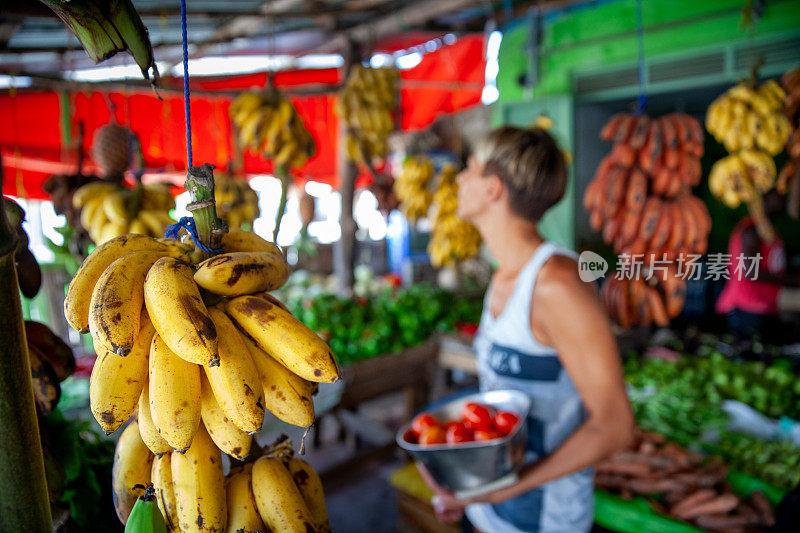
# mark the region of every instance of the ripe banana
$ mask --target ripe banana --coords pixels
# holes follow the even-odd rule
[[[243,336],[244,341],[258,370],[263,388],[265,407],[278,418],[287,423],[302,427],[307,427],[313,423],[315,415],[312,395],[314,388],[314,384],[298,376],[271,357],[247,337]]]
[[[101,353],[95,362],[90,379],[90,407],[93,415],[105,432],[111,433],[121,426],[134,412],[147,379],[150,347],[155,333],[154,328],[148,317],[144,317],[143,323],[138,334],[133,348],[125,358],[109,352]]]
[[[334,382],[340,380],[341,374],[335,357],[328,346],[317,334],[287,312],[265,300],[256,296],[242,296],[229,300],[226,304],[226,311],[241,329],[257,343],[262,349],[296,374],[305,379],[317,382]]]
[[[200,421],[200,400],[201,396],[200,383],[200,367],[177,356],[166,344],[160,336],[156,334],[151,345],[149,367],[149,390],[150,410],[153,422],[163,438],[173,449],[182,453],[190,446]]]
[[[426,156],[407,157],[403,163],[401,172],[394,182],[394,191],[400,203],[400,208],[408,220],[413,223],[427,214],[433,198],[432,193],[427,189],[434,173],[433,162]]]
[[[125,525],[125,533],[167,533],[167,529],[165,521],[157,504],[153,487],[149,486],[145,490],[144,494],[137,499]]]
[[[178,259],[168,257],[160,259],[153,264],[144,282],[144,297],[147,308],[156,330],[167,346],[180,357],[191,363],[214,366],[219,364],[217,331],[200,296],[199,290],[194,281],[191,269],[187,264]]]
[[[171,462],[172,479],[177,507],[178,521],[181,533],[220,532],[224,530],[227,518],[226,499],[221,454],[201,423],[191,447],[183,454],[172,453]]]
[[[287,461],[286,465],[302,495],[316,526],[315,531],[319,533],[330,532],[331,530],[321,479],[314,469],[306,462],[296,457],[290,457]]]
[[[205,373],[211,388],[220,407],[230,421],[243,431],[252,434],[256,433],[261,427],[265,415],[262,388],[258,371],[249,353],[236,328],[224,312],[212,307],[209,311],[219,336],[219,349],[220,365],[213,367],[204,367]]]
[[[101,244],[86,258],[70,283],[64,305],[66,318],[72,328],[81,333],[89,333],[89,312],[92,293],[97,282],[108,266],[119,258],[127,254],[138,251],[147,251],[162,252],[175,257],[182,257],[187,250],[187,246],[177,241],[161,242],[151,237],[139,235],[124,235]]]
[[[141,440],[137,421],[133,420],[124,430],[116,446],[112,471],[112,485],[114,505],[117,515],[121,522],[125,524],[138,497],[145,492],[140,488],[133,488],[137,485],[145,486],[150,482],[153,457],[149,450]]]
[[[226,533],[236,533],[240,531],[266,531],[265,527],[258,510],[251,486],[252,470],[243,471],[230,476],[227,480],[227,507],[228,513]]]
[[[152,464],[151,477],[155,490],[156,500],[167,527],[170,532],[179,533],[176,502],[172,483],[171,460],[171,453],[166,453],[159,457],[155,457]]]
[[[149,384],[145,382],[138,404],[138,412],[137,419],[139,423],[140,436],[142,440],[152,453],[158,456],[171,452],[172,448],[161,436],[152,419],[149,402]]]
[[[148,271],[157,259],[167,256],[170,252],[139,251],[122,256],[107,267],[95,285],[90,303],[89,324],[95,346],[99,346],[120,356],[126,356],[131,350],[140,327],[140,315],[144,299],[143,284]]]
[[[275,244],[265,240],[254,233],[238,230],[230,229],[222,238],[221,242],[224,253],[241,252],[263,252],[282,255],[281,249]]]
[[[456,214],[458,187],[456,182],[457,168],[453,165],[447,165],[442,169],[439,179],[439,185],[433,197],[433,202],[436,207],[431,237],[428,247],[432,265],[437,267],[446,265],[475,256],[480,251],[481,237],[478,231],[473,225],[458,218]]]
[[[225,414],[220,407],[204,374],[201,378],[201,415],[203,423],[211,438],[221,451],[243,461],[250,453],[253,437],[236,426]]]
[[[315,522],[307,505],[289,470],[278,458],[263,456],[256,461],[253,467],[252,478],[252,488],[259,512],[266,525],[273,531],[304,533],[315,531]]]
[[[289,275],[289,266],[282,255],[262,252],[234,252],[214,256],[199,264],[194,275],[195,282],[201,287],[216,294],[232,297],[258,292],[275,290],[285,283]]]

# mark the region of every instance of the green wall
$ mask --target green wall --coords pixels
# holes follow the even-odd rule
[[[533,89],[533,96],[571,93],[573,72],[587,69],[595,69],[636,60],[638,51],[636,36],[636,0],[611,0],[606,2],[575,7],[572,11],[556,14],[546,18],[543,29],[542,49],[539,60],[539,81]],[[645,56],[649,58],[672,53],[748,40],[750,33],[739,28],[744,0],[642,0]],[[500,68],[497,83],[500,94],[500,102],[516,101],[530,98],[518,81],[527,71],[529,60],[527,48],[528,32],[527,21],[523,20],[505,31],[499,55]],[[800,29],[800,2],[796,0],[772,0],[767,3],[762,17],[756,25],[755,36],[759,38],[774,34]]]

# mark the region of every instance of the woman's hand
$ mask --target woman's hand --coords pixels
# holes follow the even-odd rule
[[[429,487],[434,493],[432,500],[432,504],[439,520],[446,523],[451,523],[460,521],[464,514],[464,509],[470,502],[458,498],[450,491],[438,485],[424,466],[420,463],[416,463],[418,469],[423,479]]]

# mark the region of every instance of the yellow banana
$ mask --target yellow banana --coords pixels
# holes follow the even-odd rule
[[[117,237],[122,236],[128,233],[128,227],[127,223],[109,222],[107,223],[103,223],[96,244],[101,244]]]
[[[334,382],[340,380],[340,370],[335,357],[328,346],[317,334],[287,312],[267,301],[256,296],[241,296],[226,302],[226,311],[243,331],[253,339],[262,349],[296,374],[310,381],[321,382]]]
[[[82,333],[87,333],[89,324],[88,318],[92,292],[98,280],[109,265],[122,256],[137,251],[149,251],[164,252],[176,256],[181,256],[187,247],[175,240],[168,243],[158,241],[150,237],[139,235],[126,235],[106,242],[99,246],[86,258],[70,283],[64,305],[66,318],[72,328]]]
[[[92,220],[97,209],[102,209],[104,197],[102,194],[89,199],[81,209],[80,216],[81,225],[86,229],[90,229]]]
[[[312,396],[315,384],[298,376],[272,358],[248,338],[243,336],[244,341],[258,369],[264,394],[264,405],[270,412],[283,421],[301,427],[307,427],[313,423],[315,414]]]
[[[271,530],[289,533],[306,533],[315,530],[314,520],[302,495],[287,467],[278,458],[263,456],[256,461],[253,467],[251,484],[259,512],[264,522]]]
[[[141,440],[137,423],[134,419],[125,429],[116,445],[112,473],[112,485],[114,506],[118,517],[123,524],[125,524],[137,498],[145,492],[141,489],[134,489],[135,484],[147,485],[151,479],[151,468],[153,456]]]
[[[224,530],[227,518],[225,490],[221,454],[206,431],[205,427],[201,424],[191,446],[184,454],[173,453],[171,459],[172,482],[177,504],[178,521],[181,533],[220,532]]]
[[[281,249],[276,245],[260,237],[254,233],[237,229],[232,229],[222,237],[222,247],[225,253],[240,252],[264,252],[282,255]]]
[[[170,533],[179,533],[176,503],[172,482],[171,463],[171,453],[166,453],[159,457],[155,457],[153,461],[151,473],[151,481],[154,487],[156,495],[156,501]]]
[[[190,445],[200,422],[200,401],[201,397],[200,382],[200,367],[179,357],[168,347],[160,336],[156,335],[151,345],[149,365],[149,390],[150,410],[153,422],[158,429],[161,436],[174,450],[184,452]]]
[[[176,258],[161,258],[153,264],[144,283],[144,297],[147,308],[156,330],[169,348],[188,362],[204,365],[219,365],[218,344],[218,336],[205,305],[200,296],[199,290],[194,281],[191,268],[185,263]]]
[[[121,190],[116,192],[106,195],[103,202],[103,209],[107,218],[112,222],[123,225],[127,224],[130,220],[130,216],[127,205],[129,194],[125,191]]]
[[[204,367],[206,376],[216,399],[228,419],[243,431],[252,434],[260,430],[264,417],[264,407],[262,389],[258,371],[249,353],[236,328],[226,314],[220,310],[211,307],[209,311],[220,339],[219,344],[220,365],[213,367]]]
[[[130,352],[140,327],[140,317],[144,296],[143,286],[146,275],[155,261],[162,257],[168,256],[170,252],[140,251],[122,256],[106,268],[93,289],[89,313],[89,325],[95,346],[99,345],[120,356],[125,356]]]
[[[72,200],[73,206],[79,209],[84,207],[89,202],[95,198],[104,196],[112,192],[119,190],[120,188],[117,184],[103,181],[96,181],[84,185],[78,188],[73,195]]]
[[[240,531],[265,531],[265,526],[259,514],[251,486],[252,469],[248,471],[243,471],[230,476],[227,480],[227,509],[228,513],[226,533],[236,533]]]
[[[232,252],[211,257],[198,265],[194,275],[195,282],[201,287],[213,293],[231,297],[258,292],[275,290],[283,285],[289,277],[289,267],[282,255],[265,252]]]
[[[129,226],[129,233],[145,235],[149,235],[150,233],[146,225],[142,222],[141,218],[137,217],[136,219],[132,220]]]
[[[221,409],[208,382],[207,377],[201,374],[201,415],[203,423],[211,438],[219,449],[225,453],[241,460],[245,459],[250,453],[253,437],[240,429],[234,424],[230,420]]]
[[[331,531],[322,483],[320,477],[310,465],[301,459],[294,457],[290,457],[287,462],[286,465],[302,495],[316,526],[315,531],[318,533],[326,533]]]
[[[134,412],[147,380],[148,366],[148,356],[155,331],[149,319],[143,316],[142,325],[133,348],[125,358],[109,352],[101,353],[96,360],[90,378],[90,407],[93,415],[105,432],[111,433],[121,426]]]
[[[138,219],[147,229],[149,234],[160,237],[164,235],[166,228],[166,226],[155,211],[145,209],[138,213]]]
[[[142,440],[152,453],[158,456],[171,452],[172,448],[161,436],[152,419],[149,402],[149,385],[146,383],[142,390],[138,406],[138,414],[137,418],[139,425],[139,429]]]

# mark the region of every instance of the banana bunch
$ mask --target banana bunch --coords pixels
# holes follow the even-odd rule
[[[60,383],[73,373],[76,365],[72,349],[45,325],[34,321],[25,321],[25,328],[33,386],[35,403],[38,415],[47,416],[54,410],[60,399],[61,394]]]
[[[148,482],[153,455],[171,457],[171,467],[161,467],[163,477],[171,473],[177,521],[166,520],[181,531],[222,531],[227,520],[220,451],[241,460],[247,457],[267,409],[284,422],[305,427],[314,422],[313,394],[316,382],[333,382],[340,379],[339,365],[325,342],[288,312],[282,304],[267,293],[284,285],[290,270],[279,247],[251,233],[232,229],[222,237],[222,253],[191,266],[192,245],[130,233],[104,242],[86,259],[68,287],[64,314],[74,330],[91,333],[97,357],[90,380],[90,409],[105,432],[114,432],[135,413],[137,418],[124,431],[115,458],[115,501],[120,519],[125,522],[139,492],[131,487]],[[153,480],[158,495],[160,484]]]
[[[238,96],[231,105],[229,113],[238,131],[238,136],[241,146],[246,147],[271,159],[276,167],[297,168],[302,167],[316,152],[315,142],[303,123],[302,119],[290,101],[273,88],[269,88],[266,92],[245,92]]]
[[[384,158],[387,152],[387,137],[394,129],[393,112],[397,104],[398,74],[394,68],[372,68],[357,64],[351,70],[337,101],[337,111],[344,120],[349,130],[345,141],[348,159],[358,162],[367,162],[375,158]]]
[[[774,80],[769,80],[756,88],[742,83],[731,88],[712,102],[708,109],[706,117],[706,129],[731,153],[744,149],[761,149],[774,156],[782,151],[791,133],[791,124],[782,112],[784,99],[786,94],[782,87]]]
[[[462,220],[456,215],[458,186],[456,182],[457,168],[451,164],[447,164],[442,168],[439,178],[438,187],[433,196],[433,204],[436,205],[431,238],[428,247],[432,265],[438,267],[448,265],[477,255],[481,242],[481,236],[475,227],[471,224]]]
[[[730,208],[736,208],[742,203],[751,203],[773,187],[776,181],[776,168],[773,158],[765,152],[755,149],[744,149],[718,161],[713,165],[709,177],[709,188],[713,195],[721,200]]]
[[[97,246],[113,238],[130,233],[154,236],[163,236],[168,225],[175,222],[169,215],[169,210],[175,209],[175,203],[170,191],[169,185],[163,183],[142,185],[129,189],[111,182],[97,181],[82,186],[73,194],[73,206],[80,211],[80,223]]]
[[[402,165],[401,172],[394,182],[394,191],[400,203],[400,209],[411,223],[415,223],[420,218],[426,216],[433,200],[433,196],[428,187],[434,174],[433,162],[426,156],[420,155],[406,158]]]
[[[670,268],[664,272],[655,273],[648,279],[639,278],[629,279],[625,278],[621,279],[615,275],[607,278],[601,289],[601,299],[613,320],[620,326],[626,329],[634,325],[647,326],[653,323],[661,327],[668,326],[670,319],[677,317],[684,305],[686,294],[686,282],[678,276],[674,268]]]
[[[776,185],[779,192],[783,194],[788,193],[787,210],[793,218],[800,218],[800,68],[787,72],[781,79],[786,92],[784,103],[784,114],[791,124],[793,131],[787,144],[787,151],[790,159],[781,170]]]
[[[230,228],[252,230],[254,220],[260,216],[259,201],[257,193],[250,187],[245,179],[221,176],[215,178],[215,198],[218,216],[224,220]]]

